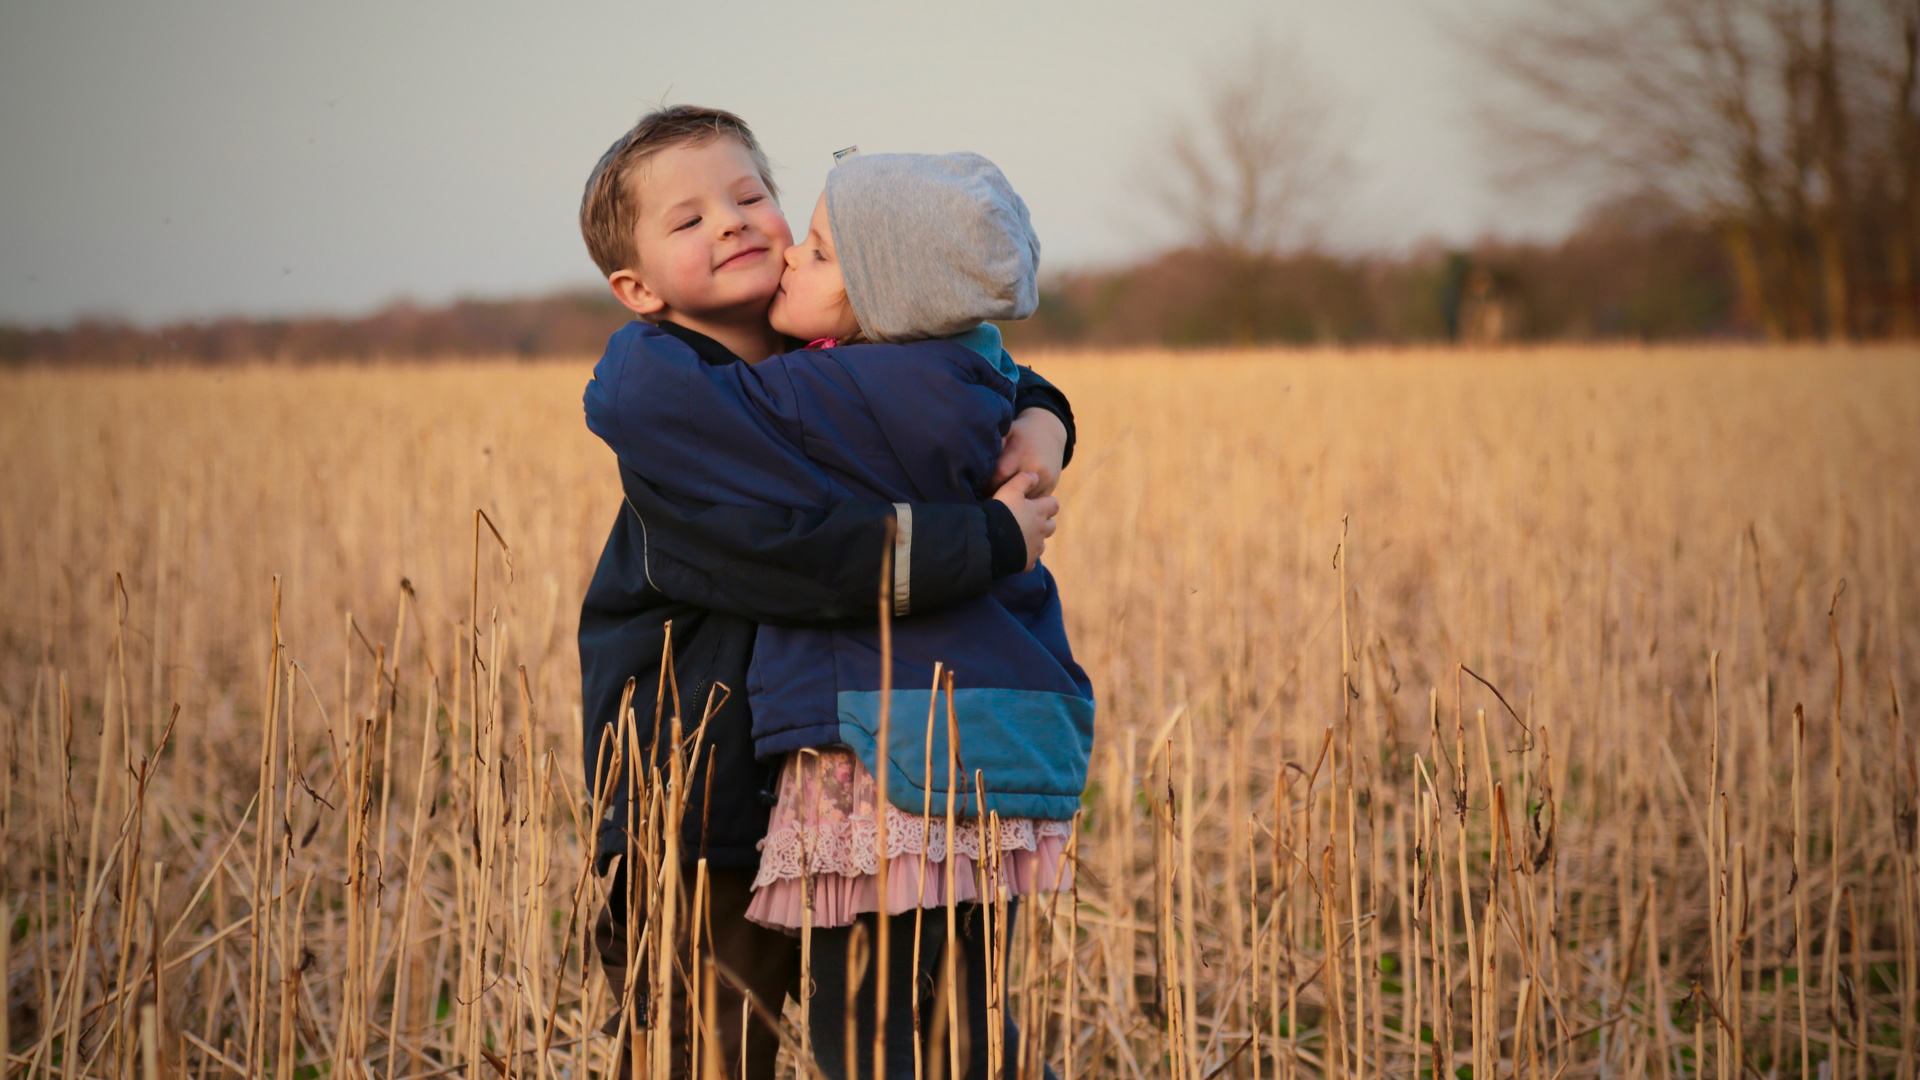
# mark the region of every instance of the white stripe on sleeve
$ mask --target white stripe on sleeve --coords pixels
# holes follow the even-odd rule
[[[911,503],[894,503],[897,524],[893,557],[894,616],[906,616],[910,610],[911,567],[913,520]]]

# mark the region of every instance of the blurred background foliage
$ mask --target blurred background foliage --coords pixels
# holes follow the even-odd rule
[[[1464,251],[1432,247],[1402,257],[1333,255],[1314,250],[1252,254],[1221,248],[1183,247],[1125,267],[1067,274],[1048,281],[1033,319],[1004,325],[1012,349],[1077,345],[1202,347],[1252,343],[1369,344],[1567,340],[1663,340],[1756,336],[1760,328],[1739,306],[1733,275],[1718,239],[1656,200],[1606,204],[1576,233],[1557,244],[1489,240]],[[628,316],[603,290],[583,289],[545,297],[494,301],[472,300],[435,308],[399,303],[362,318],[233,319],[184,322],[154,328],[101,320],[39,330],[0,327],[0,358],[7,362],[90,363],[239,362],[262,357],[287,361],[504,355],[526,357],[594,355]]]

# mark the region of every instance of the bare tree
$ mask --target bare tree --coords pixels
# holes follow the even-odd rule
[[[1771,338],[1913,333],[1917,253],[1920,249],[1920,115],[1915,98],[1915,70],[1920,57],[1920,0],[1549,0],[1505,17],[1477,19],[1465,38],[1498,82],[1481,115],[1518,176],[1576,176],[1605,188],[1656,190],[1720,232],[1748,307]]]
[[[1316,243],[1334,212],[1349,168],[1347,110],[1337,90],[1308,64],[1296,43],[1261,34],[1205,77],[1204,95],[1197,113],[1176,122],[1156,149],[1149,165],[1149,191],[1194,245],[1247,257],[1262,257]]]

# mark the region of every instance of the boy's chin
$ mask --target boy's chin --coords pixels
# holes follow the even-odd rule
[[[711,308],[717,316],[733,321],[767,319],[775,299],[774,292],[756,289],[744,289],[714,297]]]

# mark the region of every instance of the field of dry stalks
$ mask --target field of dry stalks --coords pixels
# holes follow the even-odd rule
[[[1060,532],[1048,554],[1102,706],[1073,899],[1021,910],[1010,1001],[1065,1078],[1761,1076],[1915,1077],[1920,884],[1915,855],[1916,722],[1910,717],[1920,643],[1920,365],[1897,350],[1722,350],[1030,356],[1069,394],[1081,423]],[[0,374],[0,688],[6,1076],[581,1077],[605,1069],[607,992],[581,947],[599,884],[582,873],[576,607],[619,500],[611,458],[582,428],[579,399],[588,364],[440,366]]]

